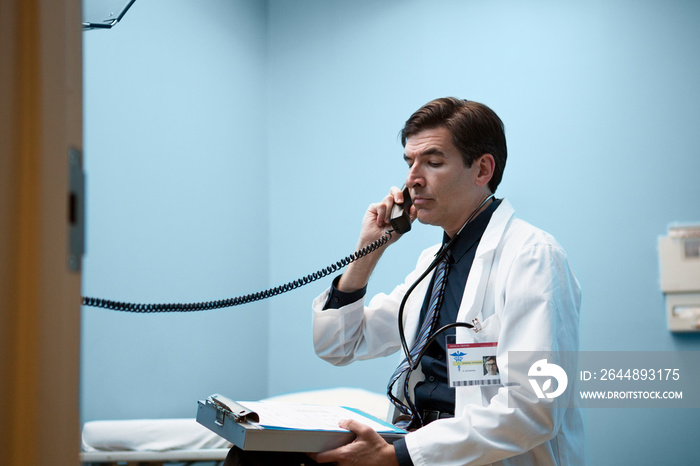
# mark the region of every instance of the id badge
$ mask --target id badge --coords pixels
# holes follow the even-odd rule
[[[449,387],[496,385],[502,384],[496,358],[497,342],[475,343],[464,343],[458,344],[454,335],[446,336]]]

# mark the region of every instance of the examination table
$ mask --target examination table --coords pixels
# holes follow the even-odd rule
[[[194,418],[189,419],[123,420],[90,421],[84,424],[82,433],[83,449],[80,455],[81,462],[85,465],[141,465],[156,466],[171,462],[185,463],[196,462],[223,462],[231,445],[226,440],[197,423]],[[330,389],[299,392],[267,398],[267,400],[305,404],[339,405],[356,408],[382,419],[386,419],[389,409],[389,403],[386,395],[355,388],[336,388]],[[197,400],[192,400],[195,407]],[[233,394],[223,394],[230,397]]]

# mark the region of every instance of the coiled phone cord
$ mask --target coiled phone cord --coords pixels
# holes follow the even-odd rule
[[[295,289],[313,282],[334,273],[385,245],[391,238],[394,230],[387,230],[384,235],[372,243],[345,257],[323,269],[291,282],[259,292],[221,300],[189,303],[162,303],[152,304],[123,302],[91,297],[82,297],[82,305],[87,306],[101,308],[117,311],[136,313],[192,312],[213,310],[241,305],[269,298]]]

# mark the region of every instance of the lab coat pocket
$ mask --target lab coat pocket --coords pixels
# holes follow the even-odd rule
[[[479,331],[474,333],[475,342],[484,343],[498,342],[500,331],[500,320],[497,315],[494,314],[486,319],[480,323],[480,327]]]

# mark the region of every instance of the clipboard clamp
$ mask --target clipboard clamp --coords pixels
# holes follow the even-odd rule
[[[216,416],[215,423],[223,427],[226,416],[231,417],[238,423],[253,422],[259,422],[259,415],[232,400],[218,394],[214,394],[207,398],[206,403],[213,406],[216,410]]]

